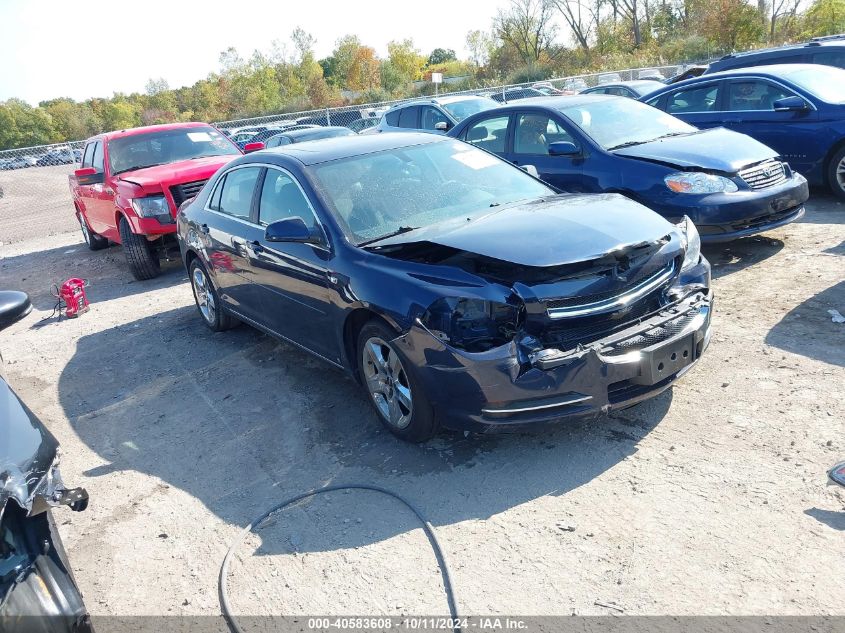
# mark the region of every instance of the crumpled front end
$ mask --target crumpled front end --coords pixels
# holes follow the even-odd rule
[[[617,253],[618,263],[609,271],[597,266],[556,283],[512,284],[518,299],[487,306],[487,319],[472,319],[473,313],[481,314],[481,308],[451,302],[452,313],[442,314],[432,309],[417,318],[410,330],[393,342],[416,372],[444,427],[489,432],[571,417],[593,416],[631,405],[654,396],[670,386],[696,363],[709,344],[713,300],[709,264],[702,256],[694,266],[687,265],[675,237],[642,246],[638,252]],[[482,328],[481,323],[499,323],[498,328]],[[560,295],[560,288],[572,290]]]

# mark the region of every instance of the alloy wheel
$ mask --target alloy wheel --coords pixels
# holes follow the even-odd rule
[[[378,337],[371,337],[364,344],[362,354],[362,367],[368,391],[380,414],[390,425],[398,429],[402,429],[410,425],[413,409],[410,382],[407,374],[398,355],[385,341]]]
[[[204,319],[210,324],[214,324],[216,315],[216,307],[213,293],[211,290],[210,283],[201,267],[197,266],[194,270],[192,278],[192,282],[198,307]]]
[[[839,187],[845,192],[845,156],[840,161],[837,167],[836,172],[836,176]]]

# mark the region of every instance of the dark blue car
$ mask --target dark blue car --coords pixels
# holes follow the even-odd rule
[[[694,224],[686,218],[676,226],[624,196],[557,194],[539,180],[492,155],[454,139],[426,133],[394,133],[312,141],[243,155],[222,168],[178,214],[178,240],[203,323],[216,332],[241,321],[292,343],[357,376],[384,424],[399,437],[421,442],[442,427],[475,430],[505,429],[572,416],[593,416],[650,398],[668,387],[700,358],[709,341],[711,308],[710,266],[700,253],[700,242]]]
[[[845,70],[817,64],[784,64],[743,68],[705,75],[679,83],[645,98],[645,102],[701,128],[724,127],[750,136],[774,149],[813,185],[828,186],[836,195],[845,198]]]
[[[704,241],[723,241],[757,233],[797,220],[803,213],[808,191],[805,179],[797,174],[771,149],[749,137],[726,130],[703,131],[630,98],[597,95],[581,95],[528,100],[466,118],[449,134],[496,154],[520,166],[535,168],[542,179],[564,192],[620,192],[674,221],[688,215],[696,224]]]

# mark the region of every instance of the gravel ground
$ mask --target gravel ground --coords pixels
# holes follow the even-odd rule
[[[214,335],[201,326],[183,269],[175,262],[153,282],[132,282],[119,246],[93,254],[74,232],[19,241],[21,223],[0,219],[0,287],[25,289],[37,310],[1,335],[8,379],[63,443],[65,480],[88,488],[92,501],[86,513],[57,512],[70,558],[90,611],[97,614],[218,614],[217,572],[228,543],[261,510],[299,491],[332,483],[365,482],[391,487],[415,501],[433,521],[452,566],[461,612],[471,614],[844,614],[845,490],[825,485],[825,469],[845,455],[845,325],[831,322],[828,308],[845,313],[845,204],[816,193],[803,221],[768,234],[705,250],[714,265],[716,300],[713,342],[703,360],[674,389],[645,404],[593,421],[561,424],[545,431],[490,437],[444,435],[423,446],[402,444],[382,429],[354,382],[303,353],[246,327]],[[435,560],[414,518],[394,502],[367,492],[327,494],[276,516],[243,546],[233,565],[230,586],[236,611],[254,614],[445,614],[447,610]],[[45,319],[53,309],[49,285],[73,275],[89,279],[92,310],[75,321]],[[54,210],[54,226],[63,226],[70,209]]]

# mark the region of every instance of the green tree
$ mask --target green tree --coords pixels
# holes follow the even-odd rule
[[[803,17],[802,24],[802,33],[804,37],[811,37],[835,34],[845,32],[845,0],[814,0]]]
[[[455,51],[452,49],[437,48],[433,50],[428,59],[427,64],[432,65],[442,64],[449,61],[455,61],[457,58]]]

